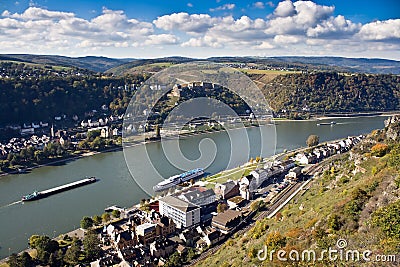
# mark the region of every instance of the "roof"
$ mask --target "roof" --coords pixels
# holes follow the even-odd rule
[[[136,226],[136,231],[140,233],[146,233],[153,230],[155,228],[155,224],[147,223],[146,223]]]
[[[228,201],[232,202],[236,204],[238,204],[245,200],[245,199],[240,196],[237,196],[233,197],[227,200]]]
[[[211,189],[209,189],[203,190],[205,189],[200,187],[180,195],[182,196],[188,200],[190,202],[196,201],[197,199],[202,198],[207,198],[213,196],[215,196],[215,192]]]
[[[237,187],[237,183],[236,183],[233,181],[228,181],[226,182],[221,185],[225,186],[225,193],[227,193],[231,191],[236,185]]]
[[[241,217],[241,212],[233,210],[227,210],[221,213],[220,213],[212,219],[213,221],[214,222],[221,225],[226,225],[231,221],[237,218]]]
[[[198,206],[182,200],[176,197],[168,195],[159,200],[161,202],[163,202],[171,206],[184,212],[188,212],[197,209],[201,208]]]

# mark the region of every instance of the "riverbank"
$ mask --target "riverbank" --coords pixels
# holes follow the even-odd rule
[[[117,146],[99,151],[91,151],[85,152],[79,155],[74,156],[74,155],[37,165],[26,168],[23,172],[28,172],[34,169],[42,167],[55,165],[64,163],[99,154],[118,151],[123,149],[124,146],[128,148],[140,145],[159,142],[164,139],[165,140],[171,140],[176,139],[179,135],[179,138],[184,138],[209,134],[226,131],[227,130],[223,128],[207,131],[203,131],[187,132],[178,135],[176,134],[161,136],[163,137],[159,139],[147,140],[143,140],[143,137],[141,137],[137,140],[132,142],[124,142],[123,146]],[[317,115],[309,119],[300,120],[296,120],[283,118],[272,118],[272,122],[271,125],[281,122],[305,122],[325,120],[340,119],[370,117],[382,117],[391,116],[399,113],[399,111],[392,111],[388,112],[358,113],[349,113],[345,116],[341,115],[336,116],[335,117],[333,113],[331,117],[324,114]],[[17,170],[9,172],[0,172],[0,178],[12,174],[20,174],[20,172]],[[248,128],[259,127],[254,125],[248,125],[243,128]],[[240,129],[238,128],[230,128],[229,130]]]
[[[114,146],[116,147],[109,148],[99,151],[91,151],[85,152],[79,155],[70,155],[70,156],[50,161],[45,163],[32,166],[25,168],[24,168],[22,172],[17,170],[9,172],[4,172],[0,173],[0,178],[8,175],[26,173],[38,168],[55,165],[62,163],[66,163],[67,162],[72,161],[86,157],[89,157],[98,154],[110,152],[114,152],[120,150],[122,150],[122,146]]]

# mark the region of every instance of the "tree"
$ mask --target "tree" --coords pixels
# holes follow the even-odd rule
[[[19,265],[19,266],[23,267],[27,267],[34,266],[34,263],[31,256],[25,251],[18,257]]]
[[[374,156],[381,157],[385,155],[387,153],[388,149],[388,145],[380,143],[379,143],[375,145],[371,148],[371,154]]]
[[[252,211],[256,211],[261,208],[262,202],[263,201],[253,201],[255,202],[251,203],[250,208]]]
[[[100,246],[100,241],[96,232],[92,230],[89,230],[85,235],[83,242],[84,250],[86,257],[86,259],[90,261],[98,258],[100,255],[101,250],[99,244]]]
[[[312,147],[315,146],[319,144],[319,137],[316,135],[311,135],[307,138],[306,143],[308,147]]]
[[[80,253],[80,247],[77,241],[75,239],[67,250],[64,256],[64,261],[69,264],[75,266],[78,262],[79,257]]]
[[[102,221],[102,217],[98,216],[100,215],[96,215],[94,216],[93,217],[93,221],[95,225],[100,225]]]
[[[96,137],[100,137],[101,131],[99,130],[92,130],[94,131],[89,131],[87,134],[87,139],[91,141],[95,139]]]
[[[18,256],[16,253],[12,253],[9,258],[8,257],[7,264],[11,267],[18,267],[20,266]]]
[[[86,229],[91,228],[93,226],[93,222],[92,218],[85,216],[80,222],[80,224],[81,228]]]
[[[400,239],[400,224],[398,223],[400,220],[400,200],[398,200],[393,203],[389,204],[388,206],[382,207],[377,210],[372,214],[371,219],[373,225],[379,227],[386,236],[392,238]]]
[[[111,213],[114,218],[119,218],[121,214],[122,213],[118,210],[113,210]]]
[[[286,244],[286,238],[276,231],[273,231],[268,234],[266,238],[265,244],[268,248],[269,251],[273,249],[277,249],[276,250],[283,248]]]
[[[111,217],[109,213],[106,212],[102,214],[101,219],[102,217],[103,222],[107,222],[110,221]]]
[[[217,212],[220,213],[224,212],[227,208],[227,205],[224,203],[219,203],[217,206]]]
[[[174,252],[168,259],[167,263],[165,265],[166,267],[170,267],[174,266],[172,267],[182,266],[182,263],[183,265],[182,259],[179,253],[178,252]]]

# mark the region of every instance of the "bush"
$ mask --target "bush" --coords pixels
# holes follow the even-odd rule
[[[374,156],[381,157],[385,155],[387,153],[388,149],[388,145],[380,143],[379,143],[375,145],[371,148],[371,154]]]
[[[400,200],[397,201],[385,207],[380,208],[372,214],[371,218],[372,225],[379,227],[386,235],[388,237],[400,239],[400,224],[398,223],[400,220]]]
[[[308,147],[312,147],[315,146],[319,144],[319,137],[316,135],[311,135],[307,138],[306,143]]]

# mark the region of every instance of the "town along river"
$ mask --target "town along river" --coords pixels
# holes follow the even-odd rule
[[[123,151],[119,151],[94,155],[57,166],[48,166],[36,169],[29,173],[17,175],[10,175],[0,178],[0,258],[8,257],[9,253],[18,252],[28,247],[28,238],[33,234],[44,234],[53,237],[79,227],[79,222],[83,216],[101,215],[106,207],[114,204],[124,207],[129,207],[148,197],[140,188],[131,176],[126,164]],[[317,134],[322,142],[370,132],[374,129],[384,128],[384,116],[355,118],[335,119],[336,125],[317,126],[317,121],[276,121],[276,135],[277,139],[276,152],[281,152],[285,149],[290,150],[300,147],[305,146],[305,141],[310,134]],[[180,148],[186,157],[196,159],[201,154],[197,148],[201,140],[206,137],[214,141],[218,152],[215,159],[206,171],[210,173],[215,173],[224,169],[227,165],[226,151],[229,147],[229,136],[223,132],[188,137],[180,142]],[[81,179],[86,176],[94,176],[101,179],[97,182],[35,201],[23,203],[19,202],[21,196],[32,192],[44,190]],[[165,178],[181,172],[168,163],[165,157],[161,156],[162,146],[158,142],[146,144],[146,148],[156,166]],[[142,177],[149,177],[141,180],[149,183],[149,187],[154,186],[155,181],[140,162],[146,157],[144,148],[145,144],[129,148],[128,154]],[[252,158],[257,156],[257,149],[260,145],[260,139],[255,128],[248,128]],[[232,165],[244,164],[243,155],[232,156]],[[271,156],[272,151],[268,150],[262,152],[264,157]],[[267,144],[273,144],[273,137],[266,137],[272,140],[265,140]],[[235,151],[241,151],[240,144],[245,142],[239,142],[239,147],[235,147]],[[328,123],[333,119],[323,121]]]

